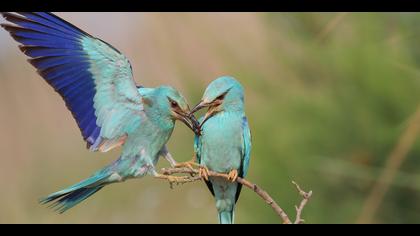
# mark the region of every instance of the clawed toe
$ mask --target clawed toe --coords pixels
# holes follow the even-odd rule
[[[203,179],[207,181],[209,180],[209,171],[207,167],[201,166],[200,165],[199,172],[199,176]]]
[[[238,176],[238,172],[235,168],[234,170],[231,170],[228,175],[228,180],[232,181],[230,182],[235,182],[237,180]]]

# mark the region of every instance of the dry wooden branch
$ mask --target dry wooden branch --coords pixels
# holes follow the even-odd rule
[[[312,191],[306,192],[301,189],[294,181],[292,182],[296,187],[299,193],[303,199],[299,205],[299,207],[295,206],[296,210],[296,218],[293,223],[285,212],[272,198],[269,194],[257,185],[243,178],[239,177],[235,181],[241,184],[252,190],[264,200],[267,204],[271,206],[276,213],[282,220],[284,224],[300,224],[305,221],[301,218],[301,214],[303,209],[312,195]],[[165,175],[184,174],[188,174],[191,176],[185,176],[185,181],[176,182],[177,184],[181,184],[201,180],[198,169],[182,168],[163,168],[161,173]],[[228,175],[211,171],[209,171],[209,176],[213,177],[217,177],[224,178],[228,181]],[[170,182],[171,189],[174,183]]]
[[[305,221],[301,218],[301,214],[303,209],[309,200],[312,194],[312,190],[307,193],[301,189],[299,185],[296,182],[292,181],[299,193],[302,197],[303,199],[300,204],[298,208],[298,206],[295,206],[296,212],[296,218],[294,224],[300,224],[304,222]]]

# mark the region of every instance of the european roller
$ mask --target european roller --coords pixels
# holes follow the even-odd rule
[[[61,213],[71,208],[109,184],[123,181],[133,178],[139,178],[148,174],[171,181],[177,181],[184,177],[173,177],[160,175],[154,168],[160,156],[165,157],[173,167],[176,163],[165,146],[174,128],[175,121],[179,120],[186,124],[189,128],[194,129],[195,120],[190,114],[190,109],[184,97],[176,89],[166,86],[147,88],[137,86],[133,78],[131,65],[125,56],[111,45],[100,39],[92,36],[62,19],[50,13],[38,12],[30,13],[20,12],[18,13],[2,13],[3,18],[14,24],[1,24],[19,44],[20,50],[29,57],[28,61],[36,68],[41,77],[53,87],[61,96],[76,121],[89,150],[93,151],[106,152],[121,145],[122,149],[119,159],[95,173],[90,177],[74,185],[43,198],[42,203],[53,202],[56,209]]]
[[[240,194],[242,185],[235,182],[238,176],[245,177],[249,166],[251,146],[251,135],[244,109],[244,90],[240,83],[231,77],[225,76],[217,79],[210,83],[205,92],[200,103],[196,107],[192,109],[192,113],[208,106],[208,111],[200,120],[201,135],[196,135],[194,145],[196,157],[196,161],[202,166],[200,173],[215,198],[220,223],[225,224],[230,224],[234,222],[234,208]],[[217,177],[208,177],[208,170],[228,174],[229,181],[223,178]]]

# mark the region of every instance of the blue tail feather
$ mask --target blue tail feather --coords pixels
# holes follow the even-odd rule
[[[219,223],[222,224],[233,224],[234,222],[234,211],[223,211],[218,213],[219,215]]]
[[[104,187],[107,183],[106,181],[109,175],[99,174],[91,177],[65,189],[52,194],[40,200],[41,204],[53,203],[49,206],[54,209],[60,213],[63,213],[78,204],[92,195]]]

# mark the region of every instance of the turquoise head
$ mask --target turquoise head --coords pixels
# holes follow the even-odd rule
[[[163,86],[155,88],[139,88],[138,90],[141,95],[143,100],[144,108],[151,116],[151,118],[162,123],[161,125],[173,126],[175,121],[179,120],[192,130],[196,131],[197,126],[197,122],[194,116],[191,114],[189,106],[185,98],[175,89],[171,87],[167,86]]]
[[[228,76],[222,76],[215,80],[210,83],[207,88],[199,104],[198,104],[191,110],[191,114],[203,108],[207,107],[209,108],[201,124],[202,126],[206,120],[218,113],[227,111],[228,112],[242,112],[244,108],[244,91],[242,86],[237,80],[232,77]]]

